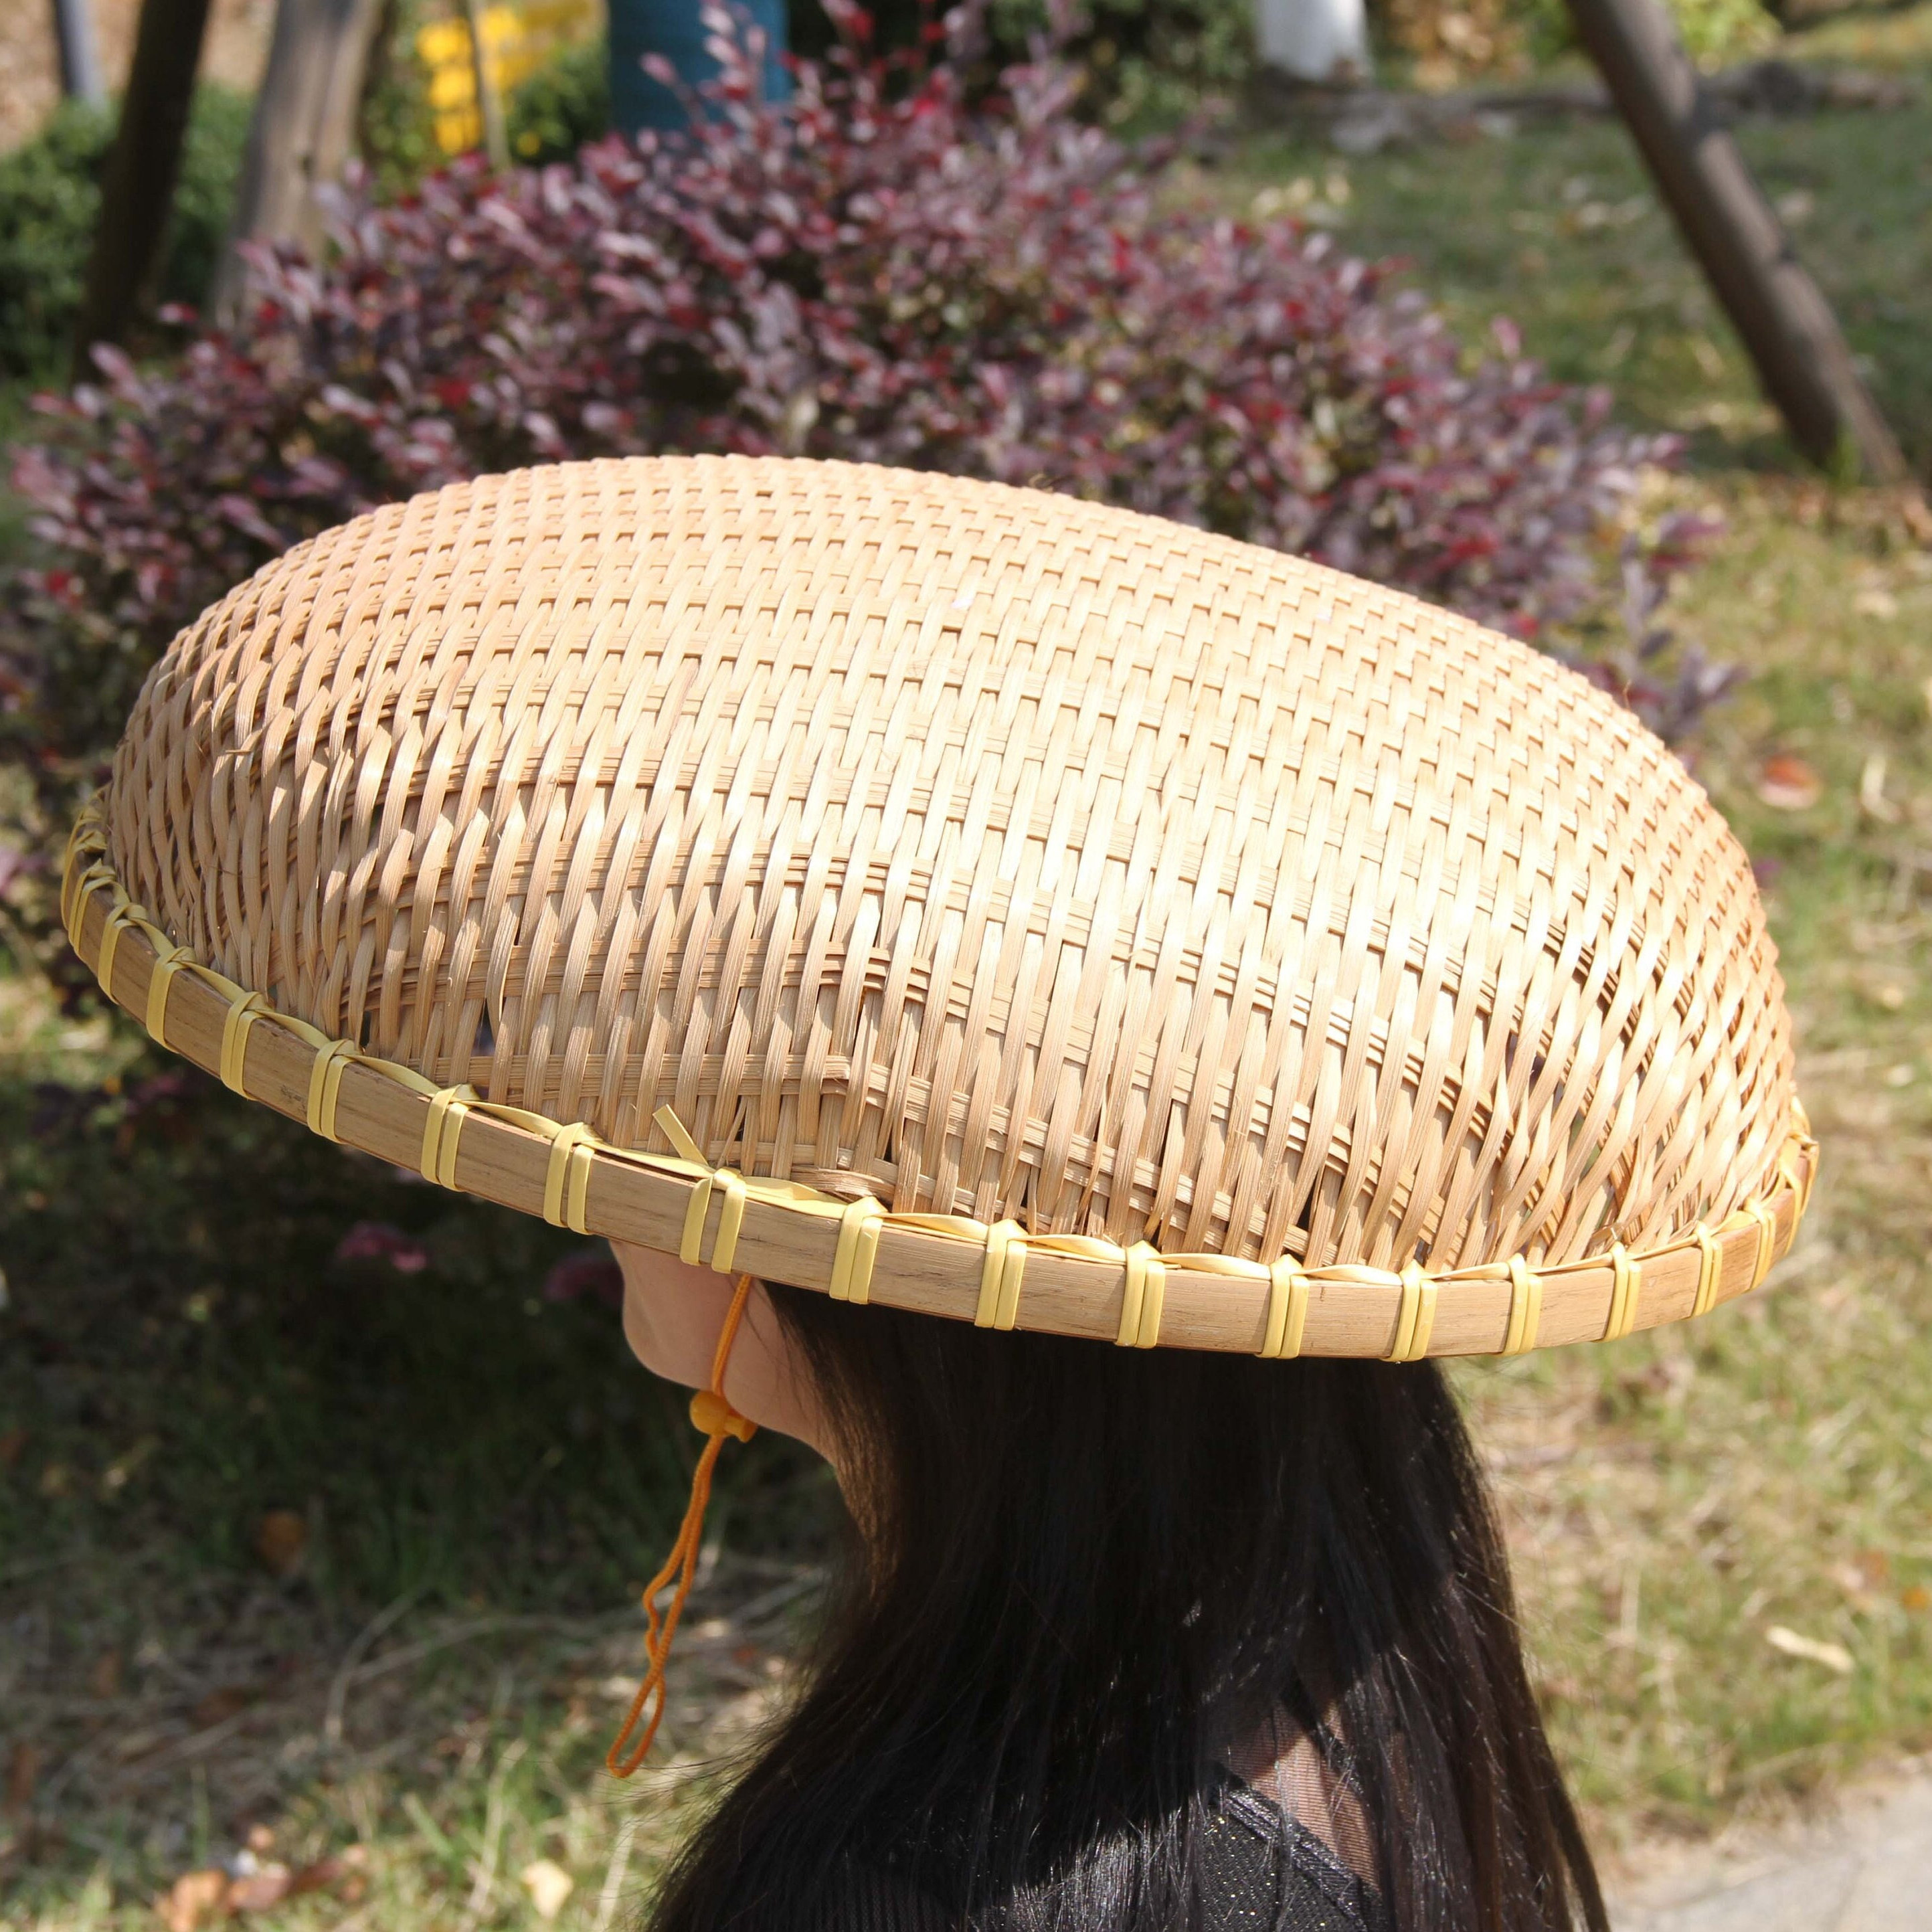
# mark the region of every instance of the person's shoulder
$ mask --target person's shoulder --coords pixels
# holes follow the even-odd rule
[[[1211,1814],[1201,1847],[1199,1870],[1203,1932],[1386,1932],[1385,1918],[1376,1894],[1317,1834],[1269,1799],[1244,1786],[1224,1790]]]

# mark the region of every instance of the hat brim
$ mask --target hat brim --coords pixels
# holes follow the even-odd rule
[[[1758,1195],[1714,1227],[1700,1222],[1666,1244],[1539,1268],[1524,1256],[1446,1273],[1251,1261],[1216,1253],[1164,1253],[1086,1236],[1030,1236],[1012,1223],[890,1210],[868,1195],[844,1201],[813,1189],[711,1167],[666,1109],[656,1117],[664,1151],[611,1146],[584,1126],[490,1103],[321,1033],[192,958],[131,902],[110,864],[99,812],[91,807],[74,831],[63,880],[62,914],[71,944],[114,1004],[142,1020],[155,1040],[242,1094],[340,1143],[424,1174],[426,1179],[572,1228],[848,1300],[1008,1329],[1154,1346],[1258,1354],[1391,1359],[1496,1354],[1607,1339],[1690,1318],[1754,1290],[1793,1243],[1817,1170],[1817,1145],[1796,1101],[1776,1163]]]

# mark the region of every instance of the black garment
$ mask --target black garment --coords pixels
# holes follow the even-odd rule
[[[1202,1849],[1203,1909],[1199,1932],[1388,1932],[1378,1898],[1310,1830],[1244,1786],[1233,1786],[1221,1792]],[[809,1932],[958,1932],[939,1908],[881,1873],[857,1871],[836,1906],[820,1916]]]
[[[1256,1793],[1238,1786],[1223,1792],[1204,1848],[1202,1932],[1384,1932],[1379,1900],[1312,1832]]]

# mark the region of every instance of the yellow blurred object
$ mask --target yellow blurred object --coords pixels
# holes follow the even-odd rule
[[[563,50],[592,38],[602,27],[602,10],[596,0],[526,0],[526,4],[490,4],[482,11],[483,53],[490,82],[500,96],[506,94]],[[436,145],[444,154],[453,156],[478,147],[484,140],[484,124],[477,92],[477,71],[470,20],[460,14],[426,24],[416,34],[416,50],[428,74],[428,94]]]

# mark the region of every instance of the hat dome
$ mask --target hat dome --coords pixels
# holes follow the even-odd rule
[[[255,1096],[464,1186],[568,1221],[851,1294],[855,1253],[871,1298],[1021,1326],[1149,1339],[1202,1346],[1263,1346],[1288,1316],[1312,1352],[1416,1354],[1456,1350],[1612,1332],[1634,1256],[1650,1256],[1645,1322],[1743,1291],[1791,1237],[1810,1172],[1774,951],[1745,854],[1684,767],[1624,709],[1550,658],[1441,609],[1294,558],[1106,506],[956,478],[806,460],[668,457],[575,464],[474,480],[381,509],[291,550],[184,631],[147,681],[70,880],[71,927],[112,992],[160,1030]]]

